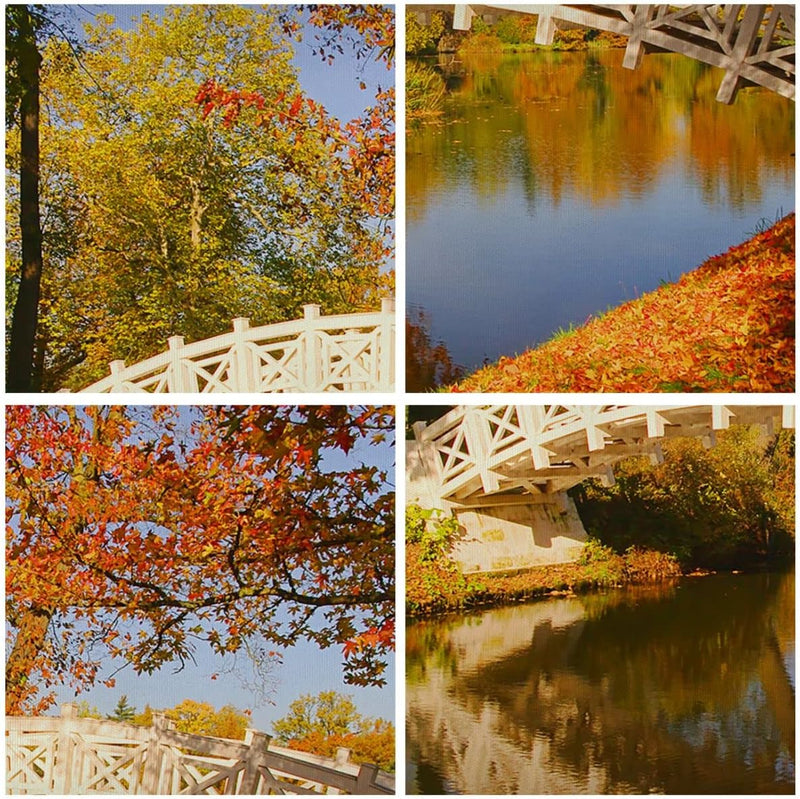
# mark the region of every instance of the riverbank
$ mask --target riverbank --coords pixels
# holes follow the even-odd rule
[[[472,608],[507,604],[547,596],[561,596],[587,592],[598,588],[634,584],[651,584],[682,576],[683,572],[676,558],[668,554],[641,548],[630,548],[622,556],[594,541],[589,541],[580,559],[575,562],[550,565],[512,572],[463,575],[447,557],[427,561],[419,544],[406,544],[406,610],[408,617],[426,616]]]
[[[516,357],[504,357],[443,391],[462,392],[794,392],[795,217],[793,213],[724,254],[714,256],[675,283],[669,283]]]

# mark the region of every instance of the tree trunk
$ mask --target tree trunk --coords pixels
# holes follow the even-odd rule
[[[23,715],[22,705],[25,697],[29,690],[29,681],[37,657],[44,647],[48,629],[53,613],[53,609],[40,607],[26,610],[22,616],[15,641],[6,664],[6,715]]]
[[[6,387],[9,392],[26,392],[31,390],[42,268],[42,237],[39,206],[39,76],[41,56],[37,48],[34,21],[30,10],[26,7],[18,16],[17,65],[20,84],[21,163],[20,168],[20,222],[22,246],[22,261],[19,288],[12,319],[7,368]]]

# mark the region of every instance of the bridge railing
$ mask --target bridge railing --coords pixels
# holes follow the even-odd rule
[[[546,448],[546,442],[573,434],[586,434],[591,449],[602,449],[605,435],[599,431],[599,424],[608,424],[631,416],[631,409],[617,406],[579,406],[551,405],[535,406],[499,405],[456,408],[428,426],[421,424],[415,426],[416,437],[427,453],[426,460],[440,481],[443,496],[454,496],[465,486],[479,478],[485,494],[499,490],[499,480],[495,471],[500,465],[519,457],[530,457],[533,468],[545,468],[550,465],[550,453]]]
[[[234,319],[232,332],[189,344],[180,335],[169,338],[167,351],[129,366],[119,359],[110,363],[110,375],[85,388],[81,392],[110,393],[148,392],[153,393],[205,393],[226,392],[249,393],[392,391],[394,387],[395,320],[393,300],[382,300],[381,312],[322,316],[318,305],[305,305],[303,319],[251,328],[247,318]]]
[[[732,421],[794,428],[793,408],[789,406],[636,406],[614,405],[580,406],[554,404],[537,406],[507,405],[457,407],[429,425],[419,422],[413,426],[420,457],[428,479],[434,481],[440,498],[456,501],[477,490],[489,495],[511,485],[504,471],[528,472],[530,482],[539,472],[546,472],[550,479],[574,470],[574,458],[584,459],[588,474],[591,462],[600,465],[606,474],[612,461],[648,448],[641,442],[654,441],[676,434],[705,436],[714,431],[726,429]],[[526,480],[520,477],[513,484],[524,487]]]
[[[394,794],[394,777],[371,765],[350,763],[348,750],[340,750],[336,760],[273,746],[268,735],[250,729],[244,741],[215,738],[175,731],[174,722],[154,713],[154,724],[148,728],[112,721],[76,717],[76,705],[63,705],[60,717],[6,717],[6,794],[18,794],[238,794],[242,795],[338,793],[359,794]]]

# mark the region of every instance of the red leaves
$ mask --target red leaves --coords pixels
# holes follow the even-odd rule
[[[679,391],[753,392],[794,391],[795,376],[794,351],[794,217],[793,213],[764,233],[711,259],[678,281],[619,308],[569,334],[515,358],[501,358],[496,365],[481,370],[450,390],[461,391],[541,392],[650,392]]]
[[[303,103],[303,94],[298,93],[295,97],[289,109],[288,114],[291,117],[296,117],[302,107]]]
[[[385,620],[393,615],[393,540],[382,533],[393,528],[393,496],[375,467],[348,463],[337,471],[326,459],[336,449],[339,466],[359,441],[369,441],[394,429],[390,408],[350,409],[344,406],[177,409],[163,410],[132,409],[25,408],[7,410],[7,597],[12,618],[24,619],[31,609],[46,608],[60,619],[82,618],[82,627],[56,632],[53,646],[34,646],[27,673],[44,682],[62,680],[66,669],[77,686],[93,683],[98,664],[49,659],[61,646],[76,651],[93,646],[130,661],[138,671],[151,672],[168,661],[189,658],[195,641],[205,639],[217,652],[234,651],[256,632],[282,648],[307,635],[317,642],[340,643],[355,620],[367,612]],[[289,618],[300,620],[309,607],[326,607],[325,620],[313,629],[308,620],[295,624],[277,611],[288,604]],[[366,680],[378,674],[374,663],[358,664]],[[364,478],[352,485],[345,477],[358,469]],[[123,633],[114,627],[119,620],[134,626]],[[195,417],[187,434],[187,416]]]
[[[205,120],[215,109],[221,112],[223,126],[230,127],[239,122],[245,109],[254,108],[258,111],[247,123],[270,131],[270,158],[281,167],[291,190],[283,193],[281,199],[282,207],[295,221],[308,218],[310,209],[329,215],[331,203],[336,203],[336,213],[342,220],[351,220],[349,234],[353,253],[363,252],[367,261],[382,264],[391,252],[392,226],[382,226],[378,237],[373,230],[375,219],[390,220],[394,213],[395,138],[394,133],[394,90],[379,91],[374,106],[366,110],[363,117],[344,124],[328,114],[322,105],[298,92],[289,100],[283,91],[271,99],[254,92],[225,89],[213,81],[206,81],[194,96]],[[370,219],[370,224],[352,222]],[[324,207],[316,209],[321,201]]]
[[[388,619],[380,627],[372,626],[352,640],[345,641],[343,645],[343,651],[346,658],[360,652],[365,649],[372,649],[380,647],[394,647],[394,619]]]

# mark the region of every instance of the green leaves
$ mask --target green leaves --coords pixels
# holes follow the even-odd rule
[[[53,38],[44,50],[43,89],[49,115],[42,120],[42,215],[45,220],[45,279],[39,311],[43,389],[80,388],[106,374],[110,360],[136,361],[163,351],[167,337],[181,334],[190,342],[228,331],[233,317],[247,317],[256,325],[297,318],[304,303],[320,303],[324,314],[372,310],[391,288],[392,277],[384,271],[390,250],[393,207],[393,110],[390,92],[349,129],[324,111],[325,98],[309,98],[301,90],[292,61],[292,46],[277,15],[298,14],[297,10],[241,6],[171,6],[158,16],[144,14],[138,26],[122,31],[103,15],[87,28],[87,45],[80,70],[63,42]],[[18,215],[18,193],[12,184],[8,197],[8,218]],[[356,147],[356,161],[345,156],[337,134]],[[18,271],[19,249],[12,241],[10,267]],[[228,91],[225,103],[207,87],[224,85]]]

